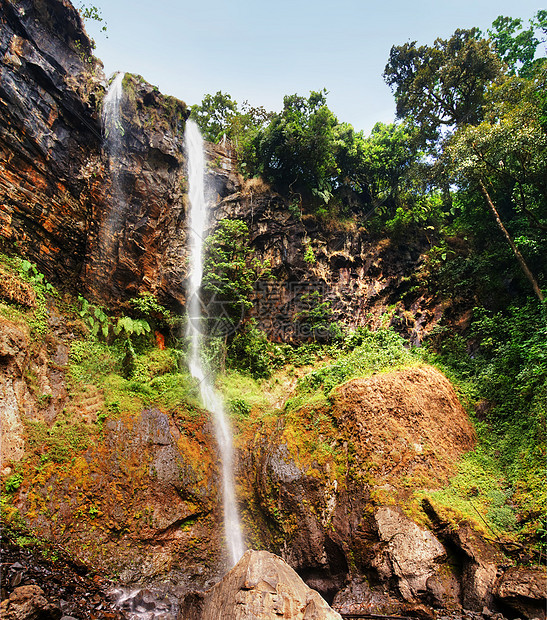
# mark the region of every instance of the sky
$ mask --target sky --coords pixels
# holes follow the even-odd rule
[[[107,77],[118,70],[139,74],[165,94],[175,96],[190,105],[200,103],[204,95],[224,91],[240,104],[245,102],[274,111],[282,110],[283,96],[296,93],[305,97],[313,90],[328,89],[327,104],[341,122],[347,122],[368,134],[376,122],[392,123],[396,114],[393,97],[382,76],[392,46],[411,41],[430,45],[437,37],[448,38],[456,29],[477,26],[485,31],[498,15],[523,18],[525,24],[542,6],[527,0],[458,0],[454,1],[412,0],[276,0],[267,2],[260,0],[85,0],[83,5],[97,7],[106,24],[106,34],[101,31],[101,25],[92,20],[86,20],[86,29],[96,44],[95,55],[103,61]],[[75,0],[75,7],[83,4]]]

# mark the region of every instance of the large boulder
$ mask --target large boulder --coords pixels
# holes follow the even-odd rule
[[[443,607],[458,607],[459,590],[457,581],[443,569],[442,565],[446,558],[446,550],[431,532],[417,525],[403,514],[401,510],[390,507],[382,507],[376,511],[375,516],[380,540],[384,543],[383,553],[377,567],[383,567],[388,576],[392,575],[396,578],[399,591],[404,599],[409,602],[416,602],[423,596]]]
[[[27,585],[16,588],[4,602],[3,600],[0,606],[1,617],[5,620],[59,620],[62,615],[61,609],[57,606],[47,601],[41,588],[36,585]]]
[[[342,618],[339,614],[333,611],[317,592],[308,587],[293,569],[280,558],[268,552],[251,550],[246,553],[232,570],[217,584],[207,592],[201,595],[195,593],[186,597],[183,602],[179,620],[221,620],[226,617],[235,620],[277,620],[281,618],[288,620],[334,620]]]
[[[274,550],[293,567],[309,586],[317,590],[330,604],[343,589],[343,600],[346,605],[362,604],[347,588],[348,580],[368,575],[370,591],[365,598],[377,612],[394,613],[392,601],[382,595],[393,584],[406,604],[428,603],[451,608],[459,607],[459,586],[451,570],[439,571],[440,564],[446,565],[446,552],[438,540],[394,508],[407,502],[409,484],[423,485],[428,489],[441,488],[447,484],[461,455],[473,447],[475,439],[472,426],[449,381],[435,368],[422,366],[350,380],[329,393],[329,403],[317,405],[307,403],[270,427],[260,426],[242,459],[240,479],[251,470],[254,474],[244,482],[252,512],[252,522],[258,524],[255,544]],[[393,537],[393,530],[401,527],[404,536]]]
[[[521,567],[509,567],[499,579],[494,590],[494,594],[497,600],[511,608],[520,616],[527,618],[537,618],[545,620],[547,604],[547,573],[544,567],[533,568]]]

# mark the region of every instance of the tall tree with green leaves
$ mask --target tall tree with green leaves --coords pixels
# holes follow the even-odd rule
[[[307,99],[296,94],[285,97],[282,112],[274,115],[270,123],[256,135],[254,143],[255,151],[254,171],[277,185],[290,191],[306,193],[317,198],[320,202],[327,203],[332,193],[333,185],[338,173],[335,156],[335,131],[338,121],[326,104],[326,90],[316,92],[312,91]]]
[[[488,41],[480,38],[480,31],[474,28],[469,30],[456,30],[450,39],[437,39],[432,46],[423,45],[418,47],[415,41],[391,48],[390,56],[384,72],[384,78],[394,92],[398,117],[402,119],[412,119],[421,129],[424,138],[434,140],[442,127],[450,128],[470,123],[478,123],[482,118],[482,110],[486,89],[502,72],[501,62]]]
[[[218,91],[215,95],[206,94],[200,104],[196,104],[191,107],[191,112],[190,116],[199,126],[203,136],[207,140],[215,143],[221,140],[224,134],[228,133],[231,125],[232,119],[237,113],[237,102],[232,99],[231,95]]]
[[[547,83],[547,65],[531,80],[512,77],[499,86],[493,87],[488,95],[484,112],[485,120],[478,124],[461,126],[446,146],[446,154],[457,181],[474,186],[480,191],[497,224],[510,246],[517,261],[539,300],[543,302],[544,296],[539,284],[502,220],[492,197],[492,190],[502,187],[517,213],[527,220],[528,239],[540,243],[547,230],[547,134],[544,123],[545,87]]]

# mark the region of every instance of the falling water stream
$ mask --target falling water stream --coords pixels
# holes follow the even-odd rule
[[[203,141],[197,125],[192,121],[188,121],[186,126],[185,141],[188,165],[190,211],[189,222],[189,242],[190,260],[187,293],[188,328],[187,333],[190,340],[189,369],[191,374],[199,383],[203,404],[213,416],[216,437],[221,457],[225,538],[232,566],[238,562],[245,550],[242,533],[236,502],[233,471],[233,450],[231,429],[225,414],[223,404],[212,383],[210,375],[204,367],[201,359],[202,337],[201,325],[202,321],[200,294],[203,272],[203,249],[207,217],[207,203],[205,198],[204,175],[205,170]]]
[[[105,139],[105,145],[109,154],[111,159],[120,157],[121,152],[121,136],[122,132],[120,104],[123,94],[123,79],[125,74],[122,72],[118,72],[110,84],[103,100],[102,113],[103,128]]]
[[[123,85],[124,72],[118,72],[110,84],[103,100],[102,115],[103,134],[104,138],[103,147],[108,156],[109,174],[111,186],[108,209],[103,220],[100,225],[99,234],[98,257],[103,261],[103,266],[97,268],[96,276],[100,279],[107,277],[108,265],[117,252],[120,227],[126,205],[125,198],[122,187],[120,171],[123,159],[123,149],[122,138],[124,133],[121,114],[121,106],[124,92]]]
[[[203,273],[203,252],[205,232],[207,224],[207,203],[205,198],[203,141],[196,124],[188,120],[185,135],[185,147],[188,161],[189,199],[190,204],[188,242],[190,259],[187,292],[188,327],[187,332],[190,341],[189,358],[189,371],[199,384],[203,404],[212,415],[222,466],[222,490],[224,521],[224,529],[230,568],[238,562],[245,550],[234,489],[232,436],[230,426],[224,412],[223,403],[215,390],[210,376],[201,360],[202,338],[201,326],[203,318],[201,308],[200,292]],[[103,112],[103,122],[106,150],[109,154],[112,189],[112,204],[106,225],[102,232],[102,242],[105,252],[114,251],[113,234],[116,229],[116,211],[124,201],[119,179],[119,164],[123,155],[122,144],[123,129],[121,122],[120,106],[123,95],[122,81],[124,74],[120,72],[112,82],[104,99]],[[136,589],[120,587],[110,592],[110,596],[131,620],[152,620],[156,618],[178,618],[178,602],[173,594],[162,589]]]

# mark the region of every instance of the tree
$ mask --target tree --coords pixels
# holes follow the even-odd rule
[[[254,142],[255,161],[253,171],[262,175],[269,181],[289,191],[300,191],[317,198],[325,204],[330,198],[337,172],[335,153],[335,128],[339,122],[326,104],[326,90],[317,92],[311,91],[308,99],[295,94],[284,97],[284,106],[282,112],[274,115],[270,123],[256,135]]]
[[[542,301],[543,295],[539,285],[503,222],[495,205],[488,187],[503,187],[505,194],[509,194],[516,211],[525,217],[533,233],[547,230],[547,133],[543,124],[545,100],[544,92],[547,79],[547,66],[532,80],[512,77],[503,84],[492,88],[486,97],[485,120],[479,124],[462,126],[447,144],[446,152],[455,180],[475,186],[481,193],[498,226],[509,244],[523,272],[530,282],[537,297]]]
[[[417,131],[415,127],[408,124],[391,124],[377,123],[373,128],[369,137],[364,141],[362,157],[362,162],[369,184],[373,205],[385,204],[389,207],[395,208],[401,205],[401,197],[409,188],[411,180],[410,175],[411,167],[416,166],[422,154],[417,147],[416,135]]]
[[[547,11],[539,10],[529,22],[529,27],[524,30],[522,19],[502,16],[497,17],[492,24],[492,28],[487,30],[496,52],[499,57],[507,66],[509,75],[518,75],[524,77],[532,77],[538,68],[545,64],[546,58],[536,58],[538,45],[547,41]]]
[[[452,127],[468,123],[475,123],[481,120],[485,92],[490,83],[501,75],[501,63],[487,40],[478,38],[478,29],[464,30],[458,29],[449,40],[437,39],[432,46],[416,46],[416,42],[392,47],[384,73],[385,80],[394,91],[398,119],[411,118],[419,126],[425,139],[431,140],[436,138],[441,127]]]
[[[198,124],[205,139],[215,143],[221,140],[224,134],[229,132],[232,117],[237,114],[237,102],[233,100],[229,94],[219,91],[214,95],[206,94],[203,99],[200,105],[192,105],[190,117]]]

